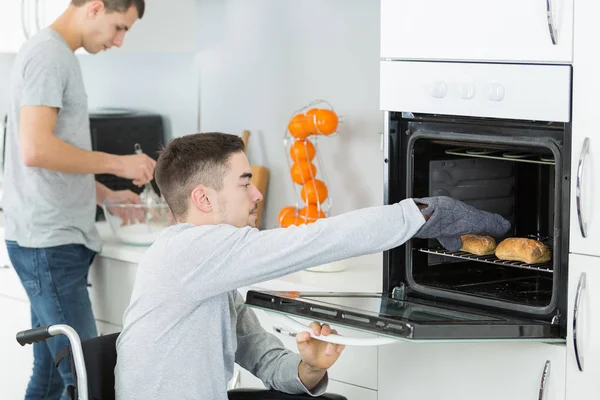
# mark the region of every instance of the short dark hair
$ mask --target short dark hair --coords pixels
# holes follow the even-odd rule
[[[103,3],[105,8],[110,12],[126,12],[131,6],[135,6],[138,13],[138,17],[140,20],[143,16],[145,8],[145,0],[101,0]],[[83,5],[93,0],[71,0],[71,4],[78,7]]]
[[[155,174],[156,183],[174,215],[179,220],[184,219],[187,213],[188,200],[193,188],[198,185],[204,185],[219,191],[223,185],[223,181],[229,166],[229,161],[232,155],[244,151],[244,143],[239,136],[217,132],[210,132],[185,135],[171,140],[166,147],[161,150],[155,169]]]

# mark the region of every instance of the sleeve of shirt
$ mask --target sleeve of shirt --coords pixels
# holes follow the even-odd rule
[[[236,362],[263,381],[267,388],[290,394],[305,393],[314,396],[319,396],[327,391],[328,377],[327,372],[321,381],[311,390],[307,389],[299,378],[298,367],[301,360],[300,355],[285,348],[282,342],[274,335],[264,330],[260,324],[253,310],[245,305],[240,294],[236,290],[236,299],[237,325],[236,329],[237,341]]]
[[[238,228],[227,225],[221,225],[190,227],[173,232],[167,243],[170,267],[181,283],[197,301],[222,293],[269,280],[313,266],[347,258],[380,252],[400,245],[412,237],[425,221],[413,199],[408,199],[394,205],[366,208],[341,215],[319,220],[312,224],[260,231],[254,228]]]
[[[59,54],[52,50],[53,45],[48,48],[42,48],[28,60],[23,71],[23,84],[21,102],[21,106],[45,106],[59,109],[63,107],[63,94],[67,84],[68,74],[68,68],[61,60]]]

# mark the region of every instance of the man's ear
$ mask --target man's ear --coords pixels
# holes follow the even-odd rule
[[[103,1],[99,0],[96,0],[89,2],[87,6],[87,16],[90,18],[94,18],[104,9],[104,5]]]
[[[203,212],[208,213],[212,212],[212,203],[210,194],[210,190],[206,187],[201,185],[194,188],[191,193],[191,199],[194,207]]]

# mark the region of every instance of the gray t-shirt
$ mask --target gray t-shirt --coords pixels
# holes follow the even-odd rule
[[[280,341],[261,327],[253,311],[245,305],[236,289],[272,279],[310,267],[346,258],[379,252],[398,246],[413,236],[425,221],[414,201],[409,199],[395,205],[362,209],[344,215],[322,219],[311,225],[261,231],[249,227],[239,228],[227,225],[195,226],[191,224],[180,224],[166,229],[144,255],[139,264],[130,303],[124,315],[124,327],[117,341],[116,396],[118,400],[198,399],[227,400],[226,385],[233,375],[234,363],[238,363],[261,379],[267,387],[293,393],[308,392],[298,377],[299,355],[286,349]],[[327,388],[326,378],[310,394],[319,395]]]
[[[3,202],[6,225],[6,239],[17,241],[23,247],[47,247],[68,244],[82,244],[94,251],[101,250],[101,241],[95,225],[96,200],[95,195],[95,181],[93,174],[68,174],[45,169],[25,166],[19,156],[19,122],[21,106],[25,105],[54,107],[59,109],[54,135],[65,142],[85,150],[91,150],[91,143],[87,99],[79,62],[63,38],[50,27],[42,30],[24,45],[16,57],[10,79],[10,92]]]

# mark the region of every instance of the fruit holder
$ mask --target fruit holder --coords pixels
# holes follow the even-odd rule
[[[295,205],[286,206],[280,210],[278,218],[279,225],[284,228],[293,225],[310,224],[321,218],[325,218],[329,215],[332,203],[328,188],[328,183],[318,146],[318,139],[324,136],[330,137],[336,135],[341,120],[328,102],[321,100],[316,100],[297,111],[293,113],[285,132],[283,141],[291,179],[298,200]]]

